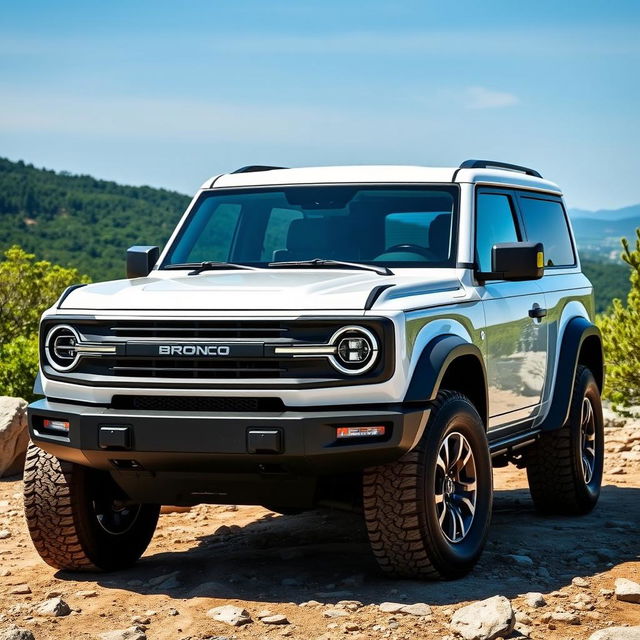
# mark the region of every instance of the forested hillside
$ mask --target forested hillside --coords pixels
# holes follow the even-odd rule
[[[178,193],[155,188],[122,186],[113,182],[36,168],[21,162],[14,162],[0,158],[0,253],[15,243],[38,257],[68,267],[76,267],[95,281],[124,277],[124,255],[127,247],[134,244],[163,245],[189,202],[189,197]],[[584,212],[577,212],[574,221],[578,243],[583,255],[584,270],[595,285],[597,310],[604,311],[614,297],[624,298],[629,288],[629,268],[620,261],[611,261],[589,251],[593,242],[603,247],[603,225],[599,227],[599,237],[591,232],[598,229],[598,221],[588,219]],[[623,232],[632,237],[634,228],[631,220],[616,221],[614,215],[606,228],[611,227],[609,243],[619,250],[619,237]]]
[[[79,176],[35,168],[22,162],[13,162],[0,158],[0,253],[15,243],[42,258],[61,265],[76,267],[95,281],[124,277],[124,249],[133,244],[161,245],[166,240],[190,200],[187,196],[171,191],[146,187],[129,187],[87,176]]]

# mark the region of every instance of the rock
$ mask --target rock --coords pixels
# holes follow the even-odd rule
[[[583,588],[587,588],[590,586],[588,581],[585,579],[581,577],[574,577],[572,580],[572,584],[577,587]]]
[[[262,610],[256,615],[257,619],[260,619],[268,617],[274,615],[273,611],[267,610]]]
[[[337,603],[336,607],[340,608],[344,608],[352,611],[356,611],[364,606],[362,602],[355,600],[342,600]]]
[[[29,438],[27,425],[26,408],[27,404],[25,400],[19,398],[5,397],[0,397],[0,477],[11,475],[18,473],[23,470],[26,451]]]
[[[631,627],[612,627],[600,630],[596,632],[589,637],[589,640],[640,640],[640,626],[635,626]]]
[[[214,607],[207,612],[207,615],[215,620],[234,626],[240,626],[252,622],[251,616],[246,609],[232,605],[223,605],[225,606]]]
[[[574,613],[563,611],[559,612],[555,612],[551,614],[551,620],[558,622],[562,622],[567,624],[576,625],[580,625],[580,620],[579,616]]]
[[[414,603],[416,604],[407,605],[403,606],[400,610],[401,613],[417,616],[430,616],[432,613],[431,608],[427,604],[423,603]]]
[[[397,613],[401,611],[403,607],[408,606],[401,603],[388,602],[384,602],[379,605],[380,612],[381,611],[384,613]]]
[[[11,626],[0,630],[0,640],[35,640],[33,633],[29,630],[25,629],[13,625]]]
[[[618,600],[633,603],[640,603],[640,584],[624,578],[618,578],[615,582],[615,595]]]
[[[90,598],[97,597],[98,593],[94,590],[84,590],[82,591],[78,591],[76,594],[77,597],[84,598]]]
[[[524,567],[530,567],[534,565],[533,559],[526,555],[518,555],[512,554],[506,556],[516,564],[516,565]]]
[[[454,613],[450,623],[451,629],[466,640],[491,640],[507,636],[513,631],[515,623],[515,616],[511,604],[508,599],[502,596],[495,596],[485,600],[468,605],[459,609]]]
[[[264,624],[275,625],[285,625],[290,624],[286,616],[279,614],[275,615],[271,615],[263,618],[261,620]]]
[[[547,604],[542,594],[538,592],[530,592],[524,595],[524,600],[526,605],[533,608],[537,608],[545,606]]]
[[[138,625],[143,626],[149,625],[151,622],[151,617],[142,615],[132,616],[131,620],[134,624]]]
[[[167,574],[157,576],[148,580],[148,585],[155,587],[160,587],[164,589],[170,588],[174,588],[180,585],[178,578],[179,573],[178,571]]]
[[[28,584],[21,584],[14,587],[10,590],[10,593],[16,595],[22,595],[31,594],[32,592]]]
[[[348,622],[350,623],[346,623],[343,627],[344,632],[353,632],[358,631],[361,629],[360,625],[354,622]]]
[[[134,626],[121,630],[117,630],[101,633],[99,636],[101,640],[147,640],[144,630],[141,627]]]
[[[12,534],[11,533],[11,532],[5,529],[1,530],[0,531],[0,540],[4,540],[10,538]]]
[[[69,605],[59,597],[55,597],[47,600],[38,605],[34,610],[35,615],[57,617],[68,616],[71,612]]]
[[[323,611],[322,615],[326,618],[330,618],[345,617],[349,615],[347,612],[342,609],[331,608],[333,609],[328,609]]]

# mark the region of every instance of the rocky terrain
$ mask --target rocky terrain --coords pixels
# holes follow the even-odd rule
[[[523,472],[512,467],[496,470],[495,510],[489,543],[478,567],[467,578],[442,584],[386,579],[377,572],[359,515],[319,510],[295,516],[281,516],[257,507],[204,506],[162,514],[155,539],[140,563],[133,569],[117,574],[75,574],[58,572],[43,564],[32,548],[22,516],[21,480],[15,476],[0,481],[0,640],[60,639],[133,640],[275,639],[282,638],[321,640],[353,639],[485,639],[501,637],[545,639],[639,640],[640,632],[640,424],[621,425],[608,420],[606,473],[601,500],[594,513],[582,518],[541,518],[534,513]]]

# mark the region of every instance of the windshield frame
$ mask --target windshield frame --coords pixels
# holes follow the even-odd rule
[[[376,261],[358,260],[361,264],[394,269],[429,269],[456,268],[457,262],[460,212],[460,187],[458,183],[447,182],[443,183],[413,182],[370,183],[354,182],[332,183],[299,183],[276,185],[255,185],[239,187],[211,188],[202,190],[193,201],[164,248],[156,269],[169,271],[166,267],[177,263],[170,260],[171,255],[178,245],[192,222],[201,205],[206,199],[220,195],[239,195],[247,193],[259,193],[280,192],[290,188],[356,187],[365,190],[435,190],[439,189],[449,192],[452,198],[452,219],[450,243],[451,250],[448,260],[439,262],[427,261]],[[238,264],[267,269],[270,261],[256,261],[234,260]],[[325,256],[318,255],[313,257],[325,258]],[[336,264],[336,270],[342,268]],[[301,265],[300,269],[308,268]]]

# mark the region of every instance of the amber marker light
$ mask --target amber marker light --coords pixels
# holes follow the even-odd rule
[[[368,437],[377,437],[384,436],[386,431],[385,426],[362,426],[358,427],[337,427],[337,438]]]

